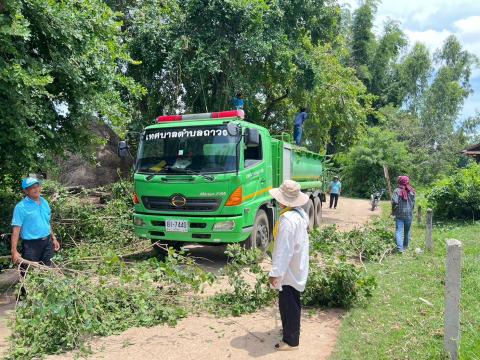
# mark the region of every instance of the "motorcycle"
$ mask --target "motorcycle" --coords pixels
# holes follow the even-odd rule
[[[371,195],[371,211],[373,211],[377,208],[380,201],[385,191],[385,189],[380,189],[382,190],[378,191],[374,189],[374,191]]]

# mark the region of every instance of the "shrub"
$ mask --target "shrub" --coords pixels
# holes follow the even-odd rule
[[[377,220],[362,228],[344,232],[337,231],[335,225],[329,226],[324,228],[320,231],[315,232],[311,237],[311,249],[313,253],[319,254],[323,257],[333,255],[342,258],[350,258],[371,261],[376,261],[383,257],[392,251],[395,247],[392,230],[391,229],[392,225],[390,220]]]
[[[363,303],[366,299],[370,298],[376,285],[376,279],[372,276],[367,276],[363,271],[353,264],[342,262],[334,262],[330,260],[325,264],[321,266],[313,262],[310,267],[310,271],[309,276],[305,290],[302,294],[302,303],[307,306],[315,306],[340,307],[348,309],[355,305]]]
[[[480,165],[474,164],[467,168],[459,170],[452,175],[444,178],[435,183],[427,192],[426,197],[428,204],[433,210],[435,218],[452,219],[478,219],[480,216]]]
[[[15,205],[21,198],[20,192],[16,193],[10,190],[0,190],[0,233],[11,233],[11,222],[13,214],[13,210]]]

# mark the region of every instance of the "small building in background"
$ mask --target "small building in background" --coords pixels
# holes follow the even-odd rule
[[[477,163],[480,163],[480,144],[475,144],[463,150],[462,153],[463,154],[469,157],[471,157],[475,159]]]

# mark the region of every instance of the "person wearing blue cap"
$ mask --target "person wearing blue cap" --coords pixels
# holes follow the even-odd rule
[[[15,207],[13,214],[12,222],[11,253],[13,262],[18,263],[23,259],[36,262],[40,262],[50,267],[54,251],[60,250],[60,245],[54,234],[50,223],[51,215],[51,210],[47,201],[41,195],[41,184],[39,180],[33,177],[29,177],[22,180],[22,188],[26,196]],[[20,254],[17,249],[19,237],[22,239],[22,253]]]

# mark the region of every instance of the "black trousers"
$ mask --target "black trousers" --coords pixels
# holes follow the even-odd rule
[[[51,259],[54,254],[53,244],[50,236],[49,236],[42,240],[22,240],[22,258],[31,261],[40,262],[47,266],[51,266]]]
[[[283,330],[283,342],[284,342],[291,346],[299,346],[300,329],[301,313],[300,292],[291,286],[286,285],[282,287],[282,291],[279,291],[279,307]]]
[[[338,201],[339,197],[339,194],[336,194],[330,193],[330,208],[332,208],[333,204],[336,209]]]

